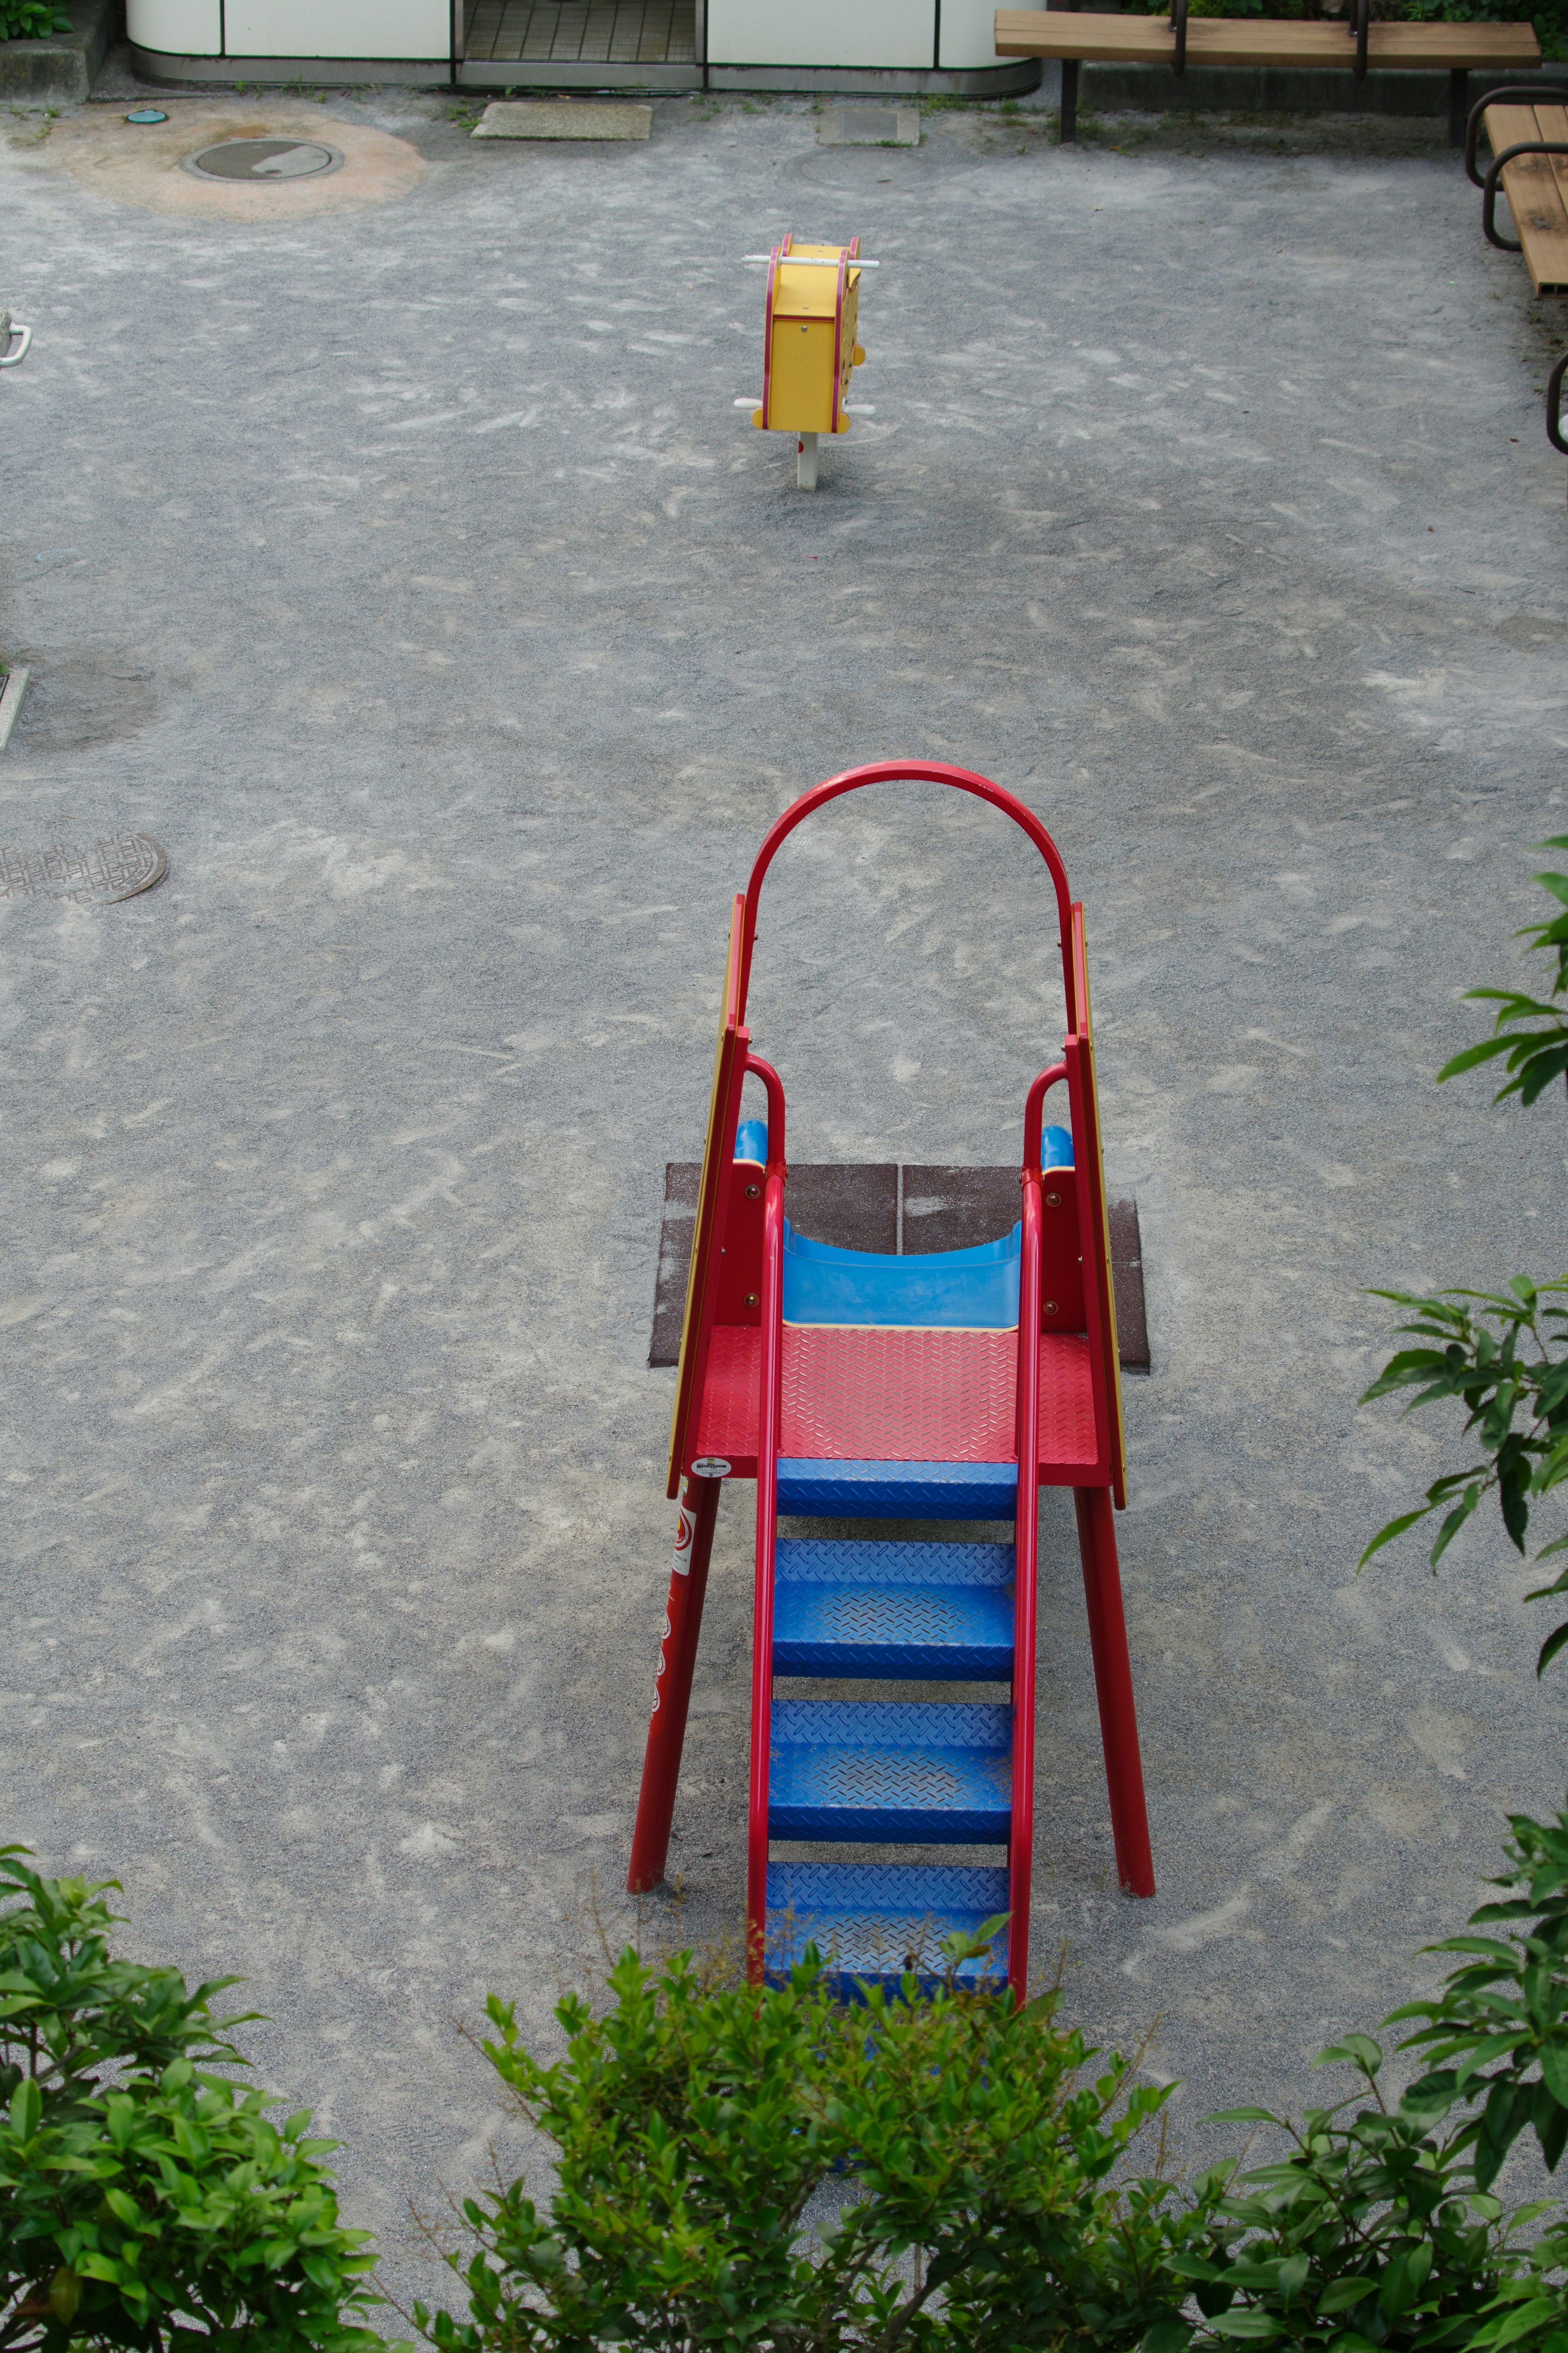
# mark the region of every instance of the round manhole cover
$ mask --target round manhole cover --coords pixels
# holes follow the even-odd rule
[[[102,903],[125,900],[154,886],[167,872],[167,860],[162,847],[145,834],[126,831],[90,845],[57,843],[35,849],[0,846],[0,901],[35,898]]]
[[[247,139],[227,141],[205,148],[186,159],[187,168],[203,176],[242,182],[275,182],[319,175],[338,168],[344,159],[339,152],[321,142],[286,139]]]

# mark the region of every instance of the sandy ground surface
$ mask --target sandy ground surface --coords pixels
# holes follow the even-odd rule
[[[1034,117],[936,113],[919,150],[819,149],[808,103],[659,101],[647,146],[473,146],[446,101],[391,96],[297,109],[363,168],[354,211],[168,208],[195,107],[153,149],[109,111],[5,126],[2,300],[36,326],[31,358],[0,382],[0,645],[34,680],[0,773],[0,830],[20,849],[141,828],[168,850],[168,880],[117,908],[14,901],[0,910],[5,1040],[4,1834],[124,1883],[137,1952],[247,1976],[266,2073],[341,2135],[347,2209],[383,2232],[402,2290],[431,2291],[405,2208],[474,2174],[499,2121],[485,2072],[453,2030],[496,1987],[543,2033],[558,1988],[636,1923],[621,1889],[672,1528],[662,1474],[672,1375],[646,1368],[663,1163],[698,1146],[730,894],[772,815],[818,777],[873,755],[952,757],[1022,791],[1055,830],[1088,912],[1111,1183],[1141,1202],[1155,1369],[1128,1389],[1133,1506],[1119,1524],[1161,1893],[1141,1906],[1116,1894],[1069,1513],[1048,1498],[1044,1532],[1036,1949],[1069,1943],[1069,2010],[1176,2076],[1184,2148],[1214,2147],[1204,2112],[1243,2097],[1300,2104],[1322,2039],[1374,2021],[1432,1968],[1409,1955],[1467,1912],[1507,1808],[1561,1798],[1564,1684],[1537,1690],[1524,1571],[1489,1517],[1435,1588],[1414,1546],[1353,1574],[1370,1532],[1454,1455],[1436,1433],[1354,1409],[1391,1318],[1363,1289],[1562,1264],[1563,1111],[1492,1111],[1482,1080],[1435,1090],[1435,1067],[1479,1028],[1457,991],[1521,968],[1507,934],[1534,911],[1527,845],[1567,823],[1563,479],[1535,396],[1550,341],[1520,265],[1482,243],[1477,195],[1425,130],[1132,125],[1062,153]],[[756,1038],[784,1072],[798,1157],[996,1163],[1016,1154],[1024,1087],[1061,1034],[1042,889],[997,822],[925,791],[890,789],[826,817],[780,860],[752,989]],[[870,417],[826,456],[815,499],[732,403],[758,392],[762,280],[740,261],[792,227],[880,258],[862,302]],[[688,1935],[732,1931],[742,1900],[749,1547],[745,1506],[723,1517],[678,1831]],[[279,109],[239,97],[215,111],[254,132]]]

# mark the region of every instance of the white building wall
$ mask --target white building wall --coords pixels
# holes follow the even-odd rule
[[[994,68],[1009,61],[998,59],[994,48],[994,17],[997,0],[942,0],[940,65],[945,69],[985,67]],[[1017,0],[1017,5],[1026,5],[1026,0]]]
[[[935,21],[934,0],[707,0],[708,56],[710,64],[930,69],[933,61]],[[943,0],[943,16],[954,0]]]
[[[229,56],[435,59],[450,55],[450,0],[226,0],[226,51]]]
[[[127,36],[129,40],[148,48],[175,54],[215,56],[221,54],[221,26],[219,0],[127,0]]]

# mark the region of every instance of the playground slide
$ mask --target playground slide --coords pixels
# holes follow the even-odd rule
[[[1073,1488],[1119,1877],[1130,1894],[1154,1893],[1112,1514],[1125,1500],[1121,1406],[1083,924],[1055,843],[1025,804],[982,776],[935,763],[889,763],[847,771],[801,797],[770,829],[733,913],[672,1428],[668,1493],[680,1500],[676,1552],[628,1877],[634,1890],[663,1878],[719,1495],[728,1482],[755,1482],[756,1533],[747,1883],[747,1957],[754,1979],[780,1974],[814,1941],[842,1983],[942,1976],[941,1939],[1006,1915],[991,1960],[964,1963],[971,1977],[1003,1967],[1016,1999],[1027,1991],[1033,1812],[1037,1510],[1042,1484]],[[1035,1078],[1024,1103],[1019,1219],[1009,1236],[966,1250],[898,1258],[831,1248],[794,1232],[786,1213],[785,1101],[778,1073],[752,1051],[745,1011],[761,888],[776,850],[795,826],[827,801],[873,783],[942,783],[989,802],[1027,834],[1050,872],[1059,915],[1068,1031],[1061,1057]],[[1013,1523],[1012,1543],[800,1538],[780,1529],[799,1516],[858,1521]],[[788,1695],[799,1680],[884,1683],[889,1696],[840,1701]],[[909,1683],[994,1687],[994,1699],[897,1697]],[[878,1850],[874,1862],[774,1857],[777,1846]],[[763,1082],[768,1119],[741,1121],[746,1075]],[[943,1848],[985,1852],[985,1862],[927,1860]],[[1057,1089],[1068,1124],[1046,1126],[1046,1103]]]

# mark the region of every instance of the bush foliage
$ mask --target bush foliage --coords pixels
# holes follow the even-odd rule
[[[1514,1819],[1503,1903],[1484,1906],[1470,1926],[1503,1931],[1434,1947],[1465,1957],[1439,1998],[1394,2011],[1425,2070],[1391,2109],[1379,2089],[1384,2055],[1371,2037],[1352,2034],[1320,2059],[1356,2069],[1360,2091],[1294,2125],[1258,2107],[1213,2120],[1266,2126],[1285,2136],[1283,2154],[1258,2168],[1213,2168],[1188,2185],[1132,2168],[1137,2142],[1168,2097],[1059,2026],[1052,1993],[1015,2012],[993,1993],[867,1988],[864,2007],[847,2011],[830,1999],[814,1957],[770,1990],[704,1987],[684,1956],[657,1973],[626,1953],[610,1979],[616,2007],[603,2019],[571,1999],[556,2013],[569,2038],[565,2058],[545,2065],[523,2049],[510,2007],[492,2000],[487,2055],[525,2116],[555,2145],[559,2184],[543,2211],[520,2179],[464,2204],[470,2249],[447,2254],[468,2291],[466,2318],[417,2307],[414,2317],[439,2353],[575,2353],[621,2344],[669,2353],[766,2345],[804,2353],[1019,2353],[1036,2348],[1214,2353],[1238,2342],[1339,2353],[1568,2353],[1568,2228],[1549,2202],[1507,2211],[1491,2188],[1518,2135],[1531,2128],[1554,2170],[1568,2135],[1568,1813],[1550,1827]],[[814,2242],[805,2226],[812,2200],[852,2175],[853,2191]]]
[[[178,1972],[114,1957],[109,1941],[117,1918],[103,1899],[119,1883],[40,1877],[14,1845],[0,1852],[0,2348],[14,2353],[61,2353],[77,2347],[276,2353],[384,2353],[381,2338],[361,2324],[371,2296],[362,2276],[374,2263],[363,2232],[342,2228],[324,2156],[335,2144],[307,2137],[308,2111],[272,2123],[269,2095],[211,2071],[215,2063],[244,2065],[226,2035],[242,2018],[214,2016],[213,1998],[237,1980],[216,1978],[191,1990]]]
[[[1016,2010],[992,1993],[868,1987],[864,2008],[837,2003],[814,1957],[776,1988],[706,1987],[683,1956],[655,1973],[628,1951],[609,1978],[616,2007],[601,2019],[573,1997],[556,2013],[569,2039],[564,2059],[544,2066],[522,2047],[511,2007],[491,1999],[486,2055],[528,2119],[557,2146],[560,2185],[542,2213],[520,2181],[465,2205],[474,2252],[450,2257],[468,2289],[468,2318],[416,2313],[441,2353],[629,2345],[679,2353],[689,2347],[912,2348],[1133,2347],[1158,2327],[1184,2338],[1179,2315],[1187,2289],[1169,2268],[1171,2249],[1202,2230],[1202,2210],[1176,2213],[1165,2184],[1110,2188],[1110,2172],[1166,2100],[1168,2090],[1129,2085],[1126,2063],[1113,2056],[1089,2083],[1079,2073],[1100,2055],[1056,2022],[1054,1991]],[[819,2191],[852,2172],[858,2193],[813,2242],[805,2210]]]
[[[1523,1555],[1532,1511],[1568,1479],[1568,1307],[1552,1303],[1568,1293],[1568,1277],[1540,1282],[1521,1274],[1500,1293],[1457,1288],[1425,1295],[1390,1291],[1376,1293],[1406,1311],[1400,1334],[1426,1344],[1394,1356],[1361,1401],[1407,1393],[1407,1412],[1433,1403],[1458,1401],[1467,1409],[1463,1430],[1482,1459],[1432,1483],[1422,1504],[1391,1520],[1368,1545],[1362,1564],[1404,1531],[1440,1511],[1443,1514],[1428,1557],[1435,1571],[1449,1544],[1488,1493],[1496,1493],[1509,1540]],[[1517,934],[1555,960],[1550,1001],[1517,989],[1478,987],[1466,997],[1497,1004],[1493,1035],[1454,1056],[1438,1073],[1439,1083],[1501,1056],[1506,1075],[1494,1101],[1518,1094],[1522,1106],[1535,1103],[1568,1063],[1568,875],[1546,871],[1533,877],[1556,901],[1559,912]],[[1550,1631],[1538,1653],[1538,1674],[1568,1641],[1568,1620]],[[1526,1598],[1558,1599],[1568,1593],[1568,1567]],[[1568,1551],[1568,1536],[1559,1536],[1536,1554],[1538,1562]],[[1536,845],[1538,849],[1568,849],[1567,835]]]
[[[0,39],[43,37],[57,32],[69,32],[72,21],[64,9],[54,5],[54,0],[0,0]]]
[[[1169,2094],[1060,2024],[1055,1990],[1016,2010],[998,1990],[867,1988],[861,2007],[839,2003],[815,1957],[765,1990],[705,1980],[686,1955],[652,1968],[627,1951],[611,1974],[605,2015],[570,1997],[559,2006],[565,2055],[549,2063],[526,2050],[511,2006],[491,1998],[487,2057],[523,2114],[555,2146],[555,2179],[541,2204],[521,2179],[463,2201],[469,2244],[447,2254],[467,2292],[463,2316],[416,2306],[413,2318],[439,2353],[593,2353],[608,2347],[731,2353],[1217,2353],[1237,2342],[1338,2353],[1568,2353],[1568,2226],[1554,2204],[1505,2210],[1493,2187],[1511,2147],[1528,2133],[1554,2173],[1568,2144],[1568,1810],[1548,1825],[1514,1818],[1500,1895],[1437,1950],[1458,1959],[1440,1996],[1394,2012],[1423,2071],[1392,2108],[1381,2097],[1382,2049],[1359,2034],[1321,2054],[1358,2071],[1360,2091],[1293,2124],[1258,2107],[1225,2116],[1283,2134],[1282,2153],[1249,2171],[1217,2166],[1185,2185],[1138,2158]],[[213,2069],[241,2064],[213,2000],[233,1979],[189,1989],[176,1972],[115,1958],[105,1883],[39,1877],[14,1847],[0,1852],[0,2345],[5,2353],[141,2352],[375,2353],[365,2235],[341,2226],[325,2155],[302,2111],[275,2125],[265,2095]]]

